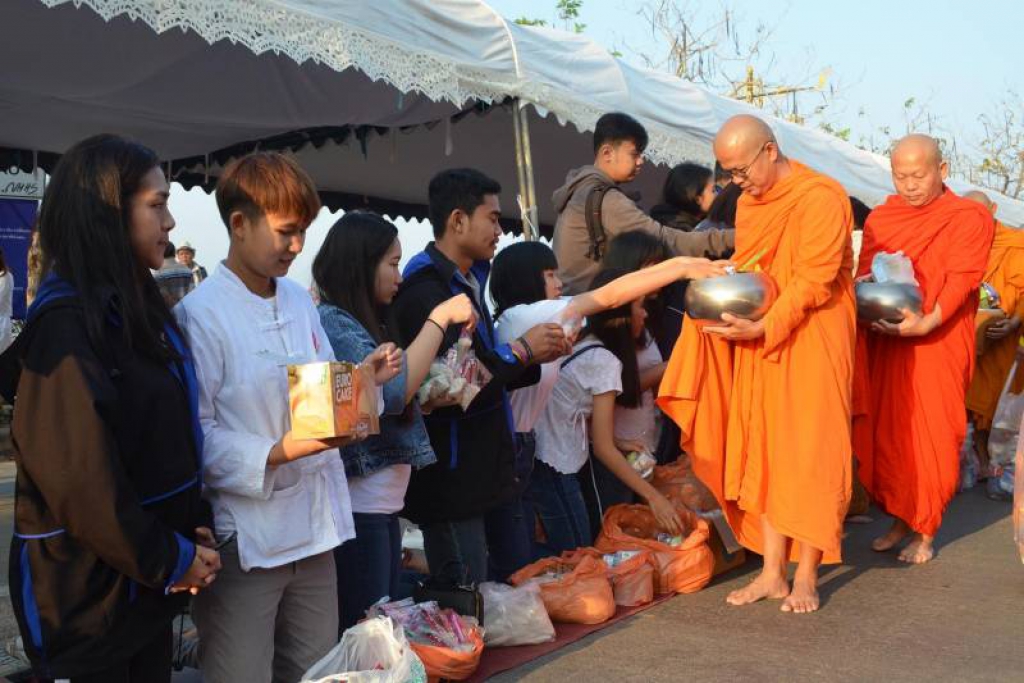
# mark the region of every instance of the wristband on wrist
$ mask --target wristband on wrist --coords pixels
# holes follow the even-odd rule
[[[527,358],[526,362],[528,363],[533,361],[534,357],[534,354],[532,349],[524,337],[521,337],[516,340],[524,349],[526,353]]]
[[[509,345],[512,353],[519,362],[524,365],[527,363],[526,358],[526,354],[521,345],[516,342],[511,342]]]
[[[443,336],[446,334],[446,328],[437,322],[432,318],[428,316],[427,322],[431,323],[441,331]]]

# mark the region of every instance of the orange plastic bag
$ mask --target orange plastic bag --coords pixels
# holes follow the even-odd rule
[[[463,652],[444,647],[427,645],[410,642],[410,646],[423,663],[430,683],[436,683],[441,680],[466,680],[474,674],[479,665],[484,647],[484,643],[478,629],[474,628],[470,634],[470,638],[474,646],[471,651]]]
[[[509,578],[509,583],[517,587],[530,579],[551,572],[565,573],[561,578],[541,584],[541,597],[552,621],[566,623],[597,624],[605,622],[615,614],[616,605],[611,584],[604,561],[590,556],[585,555],[569,559],[561,558],[545,558],[523,568]]]
[[[607,567],[609,579],[611,580],[615,602],[617,606],[634,607],[650,603],[654,600],[657,571],[657,564],[652,554],[648,551],[641,551],[638,555],[614,567]],[[604,562],[604,553],[594,548],[582,548],[562,554],[564,559],[573,559],[583,555],[588,555]]]
[[[657,490],[671,500],[680,503],[689,509],[704,512],[718,509],[719,505],[710,490],[693,472],[690,466],[689,457],[684,453],[679,459],[672,463],[655,467],[651,483]]]
[[[672,593],[690,593],[698,591],[709,583],[713,575],[714,557],[708,543],[710,532],[708,523],[687,509],[676,506],[688,534],[680,546],[671,546],[656,539],[659,530],[654,515],[646,505],[619,505],[611,508],[605,514],[602,529],[595,545],[597,549],[606,552],[625,550],[647,550],[651,552],[657,564],[658,573],[656,589],[659,594]]]

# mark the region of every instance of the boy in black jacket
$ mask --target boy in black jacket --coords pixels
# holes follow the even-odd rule
[[[415,337],[436,305],[461,292],[472,299],[479,319],[473,335],[473,350],[494,376],[465,412],[457,406],[438,408],[424,418],[438,462],[412,474],[403,515],[421,526],[431,574],[475,582],[486,580],[488,539],[493,553],[524,544],[510,538],[486,538],[485,515],[515,497],[515,441],[507,389],[534,384],[539,378],[539,365],[563,355],[569,348],[559,324],[537,325],[512,345],[495,345],[492,319],[483,297],[492,259],[501,233],[498,195],[501,190],[498,183],[472,168],[442,171],[429,183],[430,218],[436,240],[411,259],[404,272],[404,281],[393,305],[397,336],[403,347]],[[440,354],[444,354],[459,338],[460,328],[446,329]],[[522,519],[523,533],[532,520]]]

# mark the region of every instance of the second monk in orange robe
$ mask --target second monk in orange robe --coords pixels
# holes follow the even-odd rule
[[[924,298],[923,315],[906,311],[901,323],[877,323],[859,330],[854,395],[854,452],[860,465],[858,476],[878,504],[895,519],[891,530],[872,544],[876,551],[889,551],[913,531],[913,538],[898,556],[902,561],[917,564],[929,561],[934,554],[933,541],[945,509],[956,491],[959,472],[959,451],[966,432],[965,397],[975,358],[975,315],[979,304],[977,291],[984,274],[993,237],[993,218],[981,205],[958,196],[943,185],[948,170],[935,140],[923,135],[909,135],[896,144],[891,155],[893,181],[898,192],[871,213],[866,225],[858,275],[867,276],[876,253],[902,251],[911,261]]]
[[[975,428],[975,446],[979,459],[981,473],[985,476],[991,475],[987,441],[999,400],[1016,356],[1021,335],[1021,323],[1024,318],[1024,231],[1007,227],[996,221],[995,234],[984,281],[996,289],[1000,297],[1000,306],[1006,317],[988,327],[985,334],[989,348],[978,354],[976,367],[966,398],[966,404]],[[996,206],[983,192],[974,191],[963,194],[965,198],[979,203],[995,215]],[[1012,393],[1020,393],[1019,387],[1011,386]]]
[[[659,392],[659,406],[681,427],[683,447],[690,453],[697,476],[714,492],[741,544],[764,556],[764,570],[754,582],[727,597],[735,606],[767,598],[784,598],[782,610],[803,613],[818,609],[817,578],[819,562],[839,563],[842,526],[851,490],[850,414],[855,312],[852,284],[851,209],[846,193],[837,182],[783,156],[769,127],[757,118],[741,115],[726,122],[715,141],[715,155],[744,191],[738,203],[735,263],[743,265],[752,260],[778,284],[779,296],[763,319],[753,322],[727,316],[725,324],[701,328],[687,317]],[[800,561],[792,586],[787,581],[788,560]]]

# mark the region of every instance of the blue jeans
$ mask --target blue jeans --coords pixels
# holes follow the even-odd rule
[[[516,433],[517,447],[515,466],[516,490],[514,499],[486,513],[485,526],[488,547],[489,577],[492,581],[505,582],[509,576],[534,560],[534,527],[535,513],[526,491],[532,476],[534,465],[535,441],[533,433]]]
[[[547,538],[546,544],[536,544],[540,556],[557,555],[567,550],[590,546],[593,540],[587,509],[581,490],[579,480],[575,474],[563,474],[538,459],[535,465],[527,495],[536,511]]]
[[[482,516],[450,522],[433,522],[420,525],[424,542],[424,549],[431,576],[460,583],[480,583],[487,580],[487,545],[484,520]]]
[[[402,554],[400,525],[397,514],[375,514],[353,513],[356,536],[334,550],[336,565],[338,589],[339,625],[341,632],[354,625],[365,616],[366,610],[383,597],[390,596],[395,600],[398,594]]]

